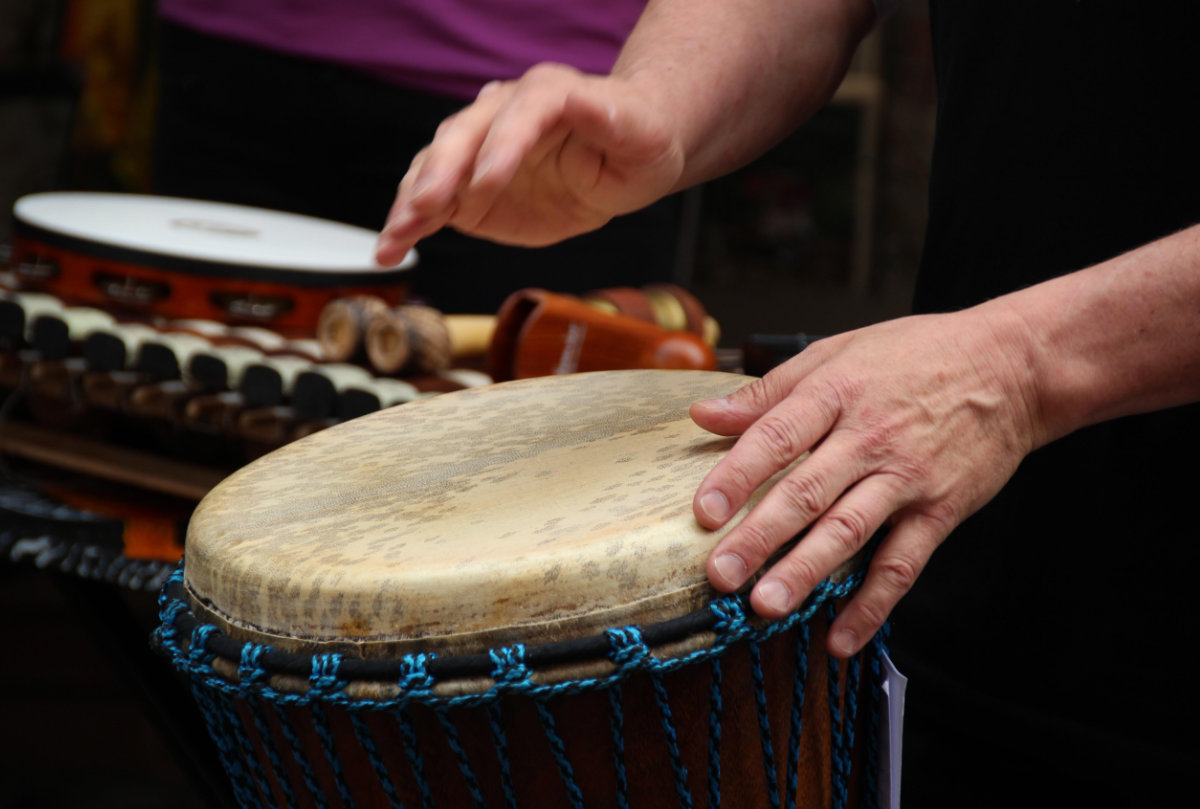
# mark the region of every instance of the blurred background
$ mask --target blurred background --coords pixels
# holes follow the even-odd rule
[[[693,292],[722,327],[721,347],[736,349],[751,333],[828,335],[906,313],[922,239],[935,101],[924,4],[904,4],[867,40],[834,101],[805,127],[755,163],[689,195],[674,281]],[[10,630],[0,664],[0,807],[197,807],[219,805],[226,799],[219,784],[204,784],[204,738],[196,751],[177,743],[194,730],[185,717],[172,728],[172,705],[147,705],[146,668],[128,662],[149,650],[143,634],[153,622],[153,593],[73,581],[38,570],[30,555],[19,563],[0,559],[0,612]],[[150,191],[157,80],[155,6],[148,0],[0,0],[0,208],[7,212],[23,194],[52,190]],[[11,238],[11,220],[0,214],[0,246]]]

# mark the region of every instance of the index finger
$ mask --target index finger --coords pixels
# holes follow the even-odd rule
[[[784,469],[813,447],[833,427],[839,412],[836,406],[798,386],[772,406],[759,402],[748,407],[739,404],[737,397],[754,402],[756,396],[769,402],[773,396],[766,377],[728,397],[725,406],[729,411],[727,419],[711,418],[714,425],[735,428],[761,410],[766,411],[746,428],[732,449],[706,476],[698,488],[694,500],[694,510],[698,520],[708,528],[719,528],[745,504],[753,492],[774,474]],[[714,402],[703,403],[715,408]]]

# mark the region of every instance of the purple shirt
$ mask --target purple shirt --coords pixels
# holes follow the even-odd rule
[[[646,0],[508,0],[502,3],[483,0],[217,0],[160,0],[159,7],[162,17],[195,30],[302,57],[322,60],[361,70],[406,87],[469,99],[489,80],[515,78],[537,62],[555,61],[594,73],[606,73],[641,12]]]

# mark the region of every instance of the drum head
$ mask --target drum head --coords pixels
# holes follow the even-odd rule
[[[282,272],[292,276],[309,273],[326,279],[325,284],[367,283],[413,267],[417,255],[412,250],[396,268],[378,269],[373,260],[377,234],[367,229],[307,216],[218,202],[120,193],[52,192],[28,195],[16,201],[13,212],[17,228],[27,236],[109,258],[199,272],[215,267],[240,269],[248,276],[270,279]]]
[[[722,533],[702,529],[691,512],[694,489],[734,441],[708,433],[691,422],[687,408],[699,399],[725,395],[751,381],[746,377],[709,371],[610,371],[538,378],[457,392],[402,405],[323,431],[262,457],[222,482],[200,504],[189,526],[185,571],[189,598],[200,613],[236,636],[293,651],[332,647],[374,658],[422,649],[467,654],[505,642],[535,643],[596,634],[609,627],[666,620],[702,607],[714,594],[705,578],[705,560]]]

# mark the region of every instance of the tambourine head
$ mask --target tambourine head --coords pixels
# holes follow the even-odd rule
[[[411,252],[400,265],[382,270],[373,264],[376,233],[362,228],[301,215],[216,202],[129,194],[78,192],[53,192],[24,196],[14,204],[13,269],[21,286],[49,291],[73,302],[176,318],[197,318],[264,325],[287,333],[313,333],[322,307],[331,300],[353,294],[372,294],[398,305],[405,297],[417,253]]]

